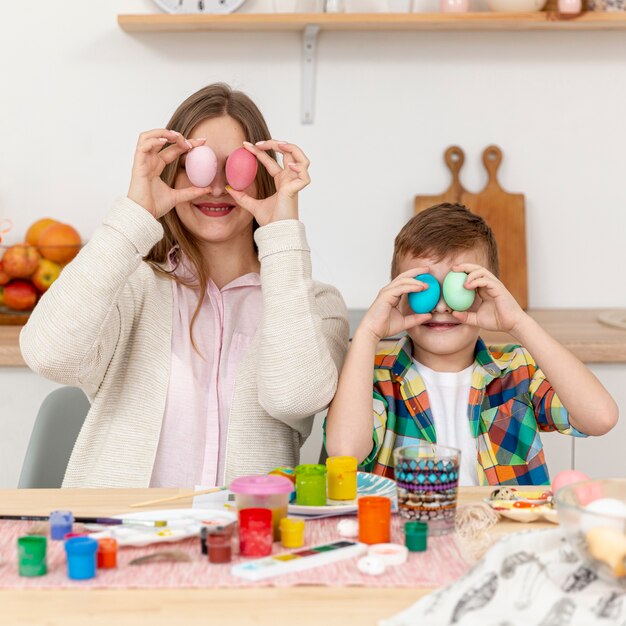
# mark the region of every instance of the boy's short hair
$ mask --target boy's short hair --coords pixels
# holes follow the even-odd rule
[[[415,257],[431,257],[440,260],[455,252],[482,247],[486,255],[488,269],[498,276],[499,272],[499,262],[498,249],[494,234],[484,219],[468,210],[465,206],[458,204],[442,203],[421,211],[407,222],[395,239],[392,266],[392,279],[398,275],[398,266],[401,257],[407,255]]]

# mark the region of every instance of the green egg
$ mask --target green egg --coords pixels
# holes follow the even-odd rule
[[[446,302],[453,310],[460,311],[465,311],[471,307],[475,298],[475,290],[468,290],[463,285],[467,278],[467,274],[463,272],[449,272],[446,276],[443,283],[443,296]]]

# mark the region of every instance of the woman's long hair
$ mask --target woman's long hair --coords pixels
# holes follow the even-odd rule
[[[224,83],[214,83],[199,90],[184,101],[177,109],[168,123],[166,128],[180,132],[186,138],[200,122],[209,119],[228,116],[237,121],[243,129],[245,140],[254,144],[258,141],[270,139],[268,127],[260,111],[250,98],[242,92],[234,90]],[[193,327],[206,294],[211,269],[206,267],[198,240],[183,224],[174,209],[159,219],[164,229],[164,237],[150,251],[145,259],[159,273],[187,286],[199,289],[199,300],[191,320],[190,333],[193,346]],[[166,269],[167,255],[174,246],[178,246],[181,254],[187,258],[191,264],[195,275],[195,279],[185,279]],[[259,167],[255,181],[258,198],[262,199],[273,195],[276,190],[274,181],[264,167]],[[167,165],[161,175],[161,179],[172,188],[179,166],[179,158]],[[267,151],[271,157],[275,158],[274,151]],[[259,226],[254,221],[253,230]]]

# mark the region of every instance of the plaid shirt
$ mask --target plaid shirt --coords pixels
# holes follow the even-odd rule
[[[585,436],[570,425],[567,411],[528,351],[517,345],[492,346],[489,350],[480,338],[476,345],[468,408],[470,432],[477,442],[478,477],[480,485],[544,485],[550,482],[539,431],[555,431],[576,436]],[[362,465],[363,470],[393,478],[393,449],[423,441],[436,443],[436,431],[425,385],[412,359],[412,341],[406,336],[392,348],[377,354],[375,361],[373,395],[374,420],[373,449]]]

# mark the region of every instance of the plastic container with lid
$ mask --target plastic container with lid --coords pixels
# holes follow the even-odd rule
[[[297,466],[295,470],[296,478],[296,502],[298,505],[311,506],[326,506],[327,502],[327,471],[325,466],[320,464],[303,464]]]
[[[68,539],[65,543],[65,548],[67,559],[68,575],[70,579],[79,580],[83,580],[93,578],[96,572],[98,541],[90,537],[76,537]]]
[[[285,477],[273,475],[252,475],[236,478],[230,485],[230,489],[235,495],[235,500],[238,511],[251,508],[262,508],[271,510],[272,514],[273,531],[274,541],[280,541],[280,520],[287,516],[289,499],[293,486],[292,482]]]

